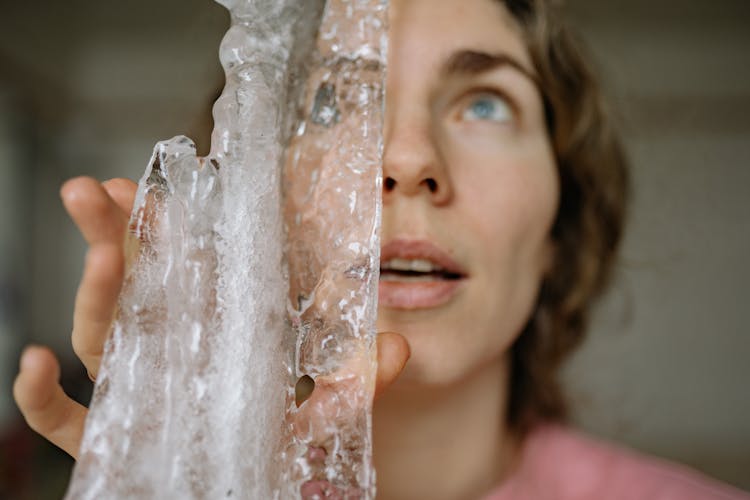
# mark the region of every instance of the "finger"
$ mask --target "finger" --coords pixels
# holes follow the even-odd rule
[[[340,500],[346,498],[360,498],[363,496],[362,492],[354,488],[351,488],[348,495],[344,495],[341,489],[335,486],[329,480],[309,480],[302,484],[300,488],[300,495],[303,500],[314,500],[321,499]]]
[[[107,193],[120,209],[126,218],[129,218],[132,211],[138,184],[128,179],[122,178],[115,178],[103,182],[102,186]]]
[[[87,409],[67,396],[59,384],[59,365],[52,352],[45,348],[34,346],[26,349],[21,357],[20,371],[14,383],[13,390],[14,397],[24,417],[31,428],[75,458],[77,457],[83,432]]]
[[[378,366],[377,371],[375,393],[375,398],[382,394],[398,377],[401,373],[411,354],[409,344],[403,336],[397,333],[389,332],[380,332],[377,337],[377,362]]]
[[[129,223],[132,213],[138,188],[138,184],[128,179],[122,178],[114,178],[106,181],[102,183],[103,188],[117,205]],[[134,239],[126,237],[124,241],[124,256],[127,268],[128,263],[132,263],[138,252],[138,239]]]
[[[123,280],[125,266],[122,246],[115,244],[100,243],[90,247],[86,256],[83,276],[76,296],[73,321],[72,343],[74,351],[86,368],[90,376],[94,378],[97,376],[104,345],[110,328]]]
[[[122,244],[127,226],[127,216],[99,182],[89,177],[79,177],[67,181],[61,189],[61,196],[66,209],[80,230],[87,243],[92,246],[101,243],[113,243]]]
[[[368,400],[362,387],[363,373],[368,372],[366,365],[370,358],[362,353],[362,357],[354,356],[346,366],[329,375],[320,375],[315,379],[311,393],[304,403],[298,404],[299,408],[293,421],[294,432],[302,439],[325,447],[328,439],[332,437],[337,422],[353,420],[367,406]],[[378,361],[375,388],[376,397],[395,381],[402,371],[410,355],[409,345],[402,335],[386,331],[377,335],[377,357]]]
[[[315,379],[314,388],[309,396],[299,407],[293,418],[293,429],[296,435],[305,442],[312,443],[325,448],[329,445],[328,440],[333,437],[338,422],[351,421],[366,407],[367,398],[362,386],[363,379],[360,374],[349,369],[342,369],[333,374],[319,376]]]
[[[93,178],[79,177],[66,182],[61,190],[61,197],[66,208],[90,246],[85,263],[83,277],[76,296],[72,337],[73,348],[92,378],[97,374],[103,348],[114,312],[124,273],[124,256],[123,245],[127,222],[127,216],[120,205],[130,203],[129,199],[131,188],[126,180],[116,180],[107,184],[107,189]],[[110,190],[120,202],[109,195]]]

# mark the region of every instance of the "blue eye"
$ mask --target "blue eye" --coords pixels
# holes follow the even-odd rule
[[[512,114],[509,104],[502,97],[490,94],[482,94],[471,100],[462,114],[462,119],[469,121],[484,121],[505,122],[511,120]]]

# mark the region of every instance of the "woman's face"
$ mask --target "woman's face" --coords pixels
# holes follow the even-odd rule
[[[553,247],[549,235],[558,204],[559,186],[555,163],[545,126],[542,98],[533,80],[531,61],[516,23],[499,0],[392,0],[385,134],[382,244],[378,329],[402,333],[411,345],[412,357],[402,377],[402,384],[443,384],[458,381],[473,370],[502,356],[522,329],[532,311],[542,277],[552,263]]]

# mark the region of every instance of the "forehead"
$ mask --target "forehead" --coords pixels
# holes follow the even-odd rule
[[[457,50],[471,50],[490,53],[503,53],[514,58],[528,68],[532,67],[530,57],[523,41],[521,29],[500,0],[390,0],[390,54],[389,65],[390,71],[405,72],[413,75],[418,71],[434,71]]]

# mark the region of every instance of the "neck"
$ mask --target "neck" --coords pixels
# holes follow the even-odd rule
[[[423,498],[437,499],[476,498],[489,491],[502,480],[513,463],[516,453],[516,442],[505,424],[509,362],[504,358],[478,370],[457,383],[437,387],[405,388],[395,384],[376,403],[373,416],[374,458],[378,480],[378,498],[384,500]]]

